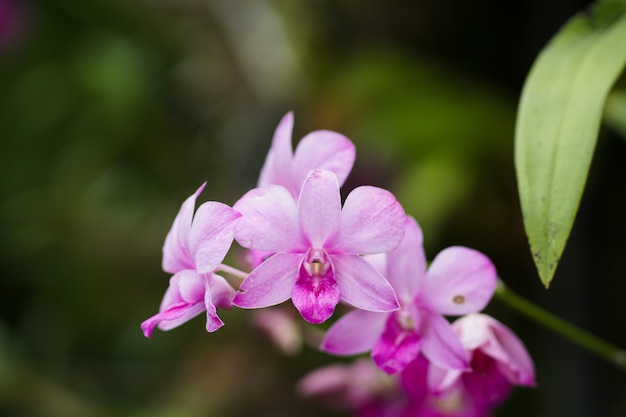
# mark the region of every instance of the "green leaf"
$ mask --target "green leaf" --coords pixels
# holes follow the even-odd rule
[[[552,279],[570,233],[582,194],[597,138],[605,102],[609,91],[626,64],[626,8],[623,2],[605,2],[597,5],[591,14],[579,13],[564,26],[537,58],[524,85],[518,111],[515,137],[515,161],[518,185],[525,227],[533,257],[543,284],[548,287]]]

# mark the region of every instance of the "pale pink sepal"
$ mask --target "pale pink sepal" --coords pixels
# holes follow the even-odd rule
[[[354,163],[356,154],[354,144],[346,137],[336,132],[325,130],[319,130],[310,133],[303,137],[296,148],[293,163],[294,168],[293,171],[296,184],[303,182],[307,174],[311,170],[315,170],[324,169],[333,172],[337,177],[339,186],[343,185],[351,171]]]
[[[189,251],[194,262],[196,271],[201,274],[212,272],[219,266],[228,252],[233,241],[236,222],[242,215],[224,203],[211,201],[206,202],[199,206],[193,218],[192,225],[189,235]]]
[[[353,310],[342,317],[331,326],[326,333],[320,347],[321,350],[331,354],[344,356],[355,355],[367,352],[371,350],[383,332],[390,313],[378,313],[362,310]]]
[[[393,289],[387,280],[369,263],[361,257],[357,255],[343,255],[335,254],[330,256],[334,266],[335,278],[338,284],[341,294],[341,299],[352,306],[365,310],[377,312],[387,312],[396,310],[400,307],[397,298]]]
[[[535,386],[535,371],[533,362],[527,350],[519,338],[506,326],[492,317],[485,314],[471,314],[456,320],[453,326],[467,350],[479,349],[499,362],[501,370],[512,385]]]
[[[234,205],[234,209],[243,215],[238,221],[235,233],[235,238],[242,247],[271,252],[306,251],[307,246],[299,225],[297,206],[291,195],[284,187],[272,185],[267,187],[253,189],[247,193]]]
[[[447,369],[464,370],[468,369],[469,363],[467,353],[458,337],[447,320],[439,314],[422,311],[423,328],[422,351],[425,357],[436,365]]]
[[[189,236],[191,228],[196,199],[206,186],[206,181],[197,189],[195,193],[186,199],[181,206],[167,235],[164,243],[163,250],[162,266],[163,270],[172,274],[184,269],[193,269],[194,265],[189,248]]]
[[[353,166],[355,158],[355,147],[349,139],[338,133],[326,130],[315,131],[308,134],[298,143],[294,155],[292,143],[292,134],[294,122],[293,112],[289,112],[281,120],[274,134],[271,147],[260,173],[258,186],[263,187],[274,184],[285,187],[294,198],[298,197],[302,185],[309,171],[323,169],[331,171],[336,174],[340,187],[344,183]]]
[[[420,298],[420,303],[441,314],[448,315],[462,315],[480,311],[488,304],[495,290],[497,279],[495,267],[487,257],[478,251],[463,247],[457,246],[447,248],[440,252],[432,262],[421,285]]]
[[[394,196],[388,191],[380,188],[368,186],[363,186],[355,189],[348,195],[342,209],[340,226],[337,236],[330,239],[327,243],[326,247],[329,253],[351,253],[363,255],[388,252],[396,248],[401,242],[405,232],[405,212]]]
[[[299,222],[303,232],[307,236],[309,245],[314,248],[321,248],[326,246],[326,241],[329,236],[336,233],[339,225],[341,210],[341,200],[337,178],[331,171],[321,170],[310,171],[303,184],[298,203],[298,214]]]
[[[288,112],[281,120],[275,131],[270,149],[260,173],[258,183],[258,187],[262,187],[274,184],[283,186],[295,194],[299,191],[293,181],[293,177],[292,166],[293,166],[292,133],[294,122],[293,112]]]
[[[386,277],[394,289],[402,305],[407,306],[413,302],[418,291],[421,282],[426,272],[426,260],[423,248],[423,237],[421,229],[415,220],[410,216],[406,216],[404,237],[400,245],[387,255],[386,272]]]
[[[160,312],[141,323],[141,327],[145,337],[150,338],[154,328],[158,325],[163,330],[167,330],[178,326],[200,314],[204,309],[202,303],[190,304],[183,302],[181,302],[170,306],[164,311]]]
[[[209,332],[213,332],[217,330],[224,325],[223,321],[218,317],[216,309],[212,299],[211,289],[209,285],[209,280],[205,278],[205,284],[204,305],[206,312],[206,330]]]

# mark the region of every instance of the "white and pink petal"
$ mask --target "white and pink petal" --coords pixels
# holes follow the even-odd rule
[[[186,199],[182,204],[166,237],[162,251],[163,252],[162,265],[163,270],[169,273],[174,274],[183,269],[194,267],[193,260],[189,248],[189,238],[195,206],[196,200],[206,185],[206,181],[197,189],[195,193]]]
[[[338,233],[329,240],[325,247],[328,252],[335,253],[357,254],[364,255],[388,252],[396,248],[401,242],[405,232],[405,211],[389,191],[376,187],[366,186],[355,188],[347,197],[341,213],[341,221]]]
[[[271,252],[294,252],[298,251],[304,253],[308,248],[306,237],[302,232],[299,224],[297,206],[290,193],[284,187],[273,185],[266,187],[253,189],[244,195],[233,207],[237,211],[243,215],[237,222],[235,233],[235,238],[242,247],[252,249]]]
[[[467,370],[469,365],[468,356],[459,338],[452,328],[450,324],[443,316],[422,310],[422,352],[426,358],[437,366],[448,369],[463,370]]]
[[[189,237],[189,248],[197,271],[202,274],[214,271],[222,262],[231,247],[234,238],[235,226],[241,214],[225,204],[219,202],[211,201],[202,204],[197,210],[193,220]]]
[[[258,308],[267,307],[281,303],[287,300],[291,297],[293,287],[298,279],[300,267],[302,262],[303,254],[294,253],[277,253],[269,258],[264,262],[252,271],[242,283],[233,300],[233,304],[242,308]]]
[[[314,248],[322,248],[330,235],[335,234],[339,226],[340,215],[341,211],[341,199],[336,176],[332,172],[325,170],[310,171],[303,184],[298,203],[298,216],[300,224],[304,233],[307,237],[310,246]]]
[[[339,186],[343,185],[353,167],[356,152],[354,144],[346,137],[336,132],[325,130],[320,130],[309,133],[301,139],[296,148],[293,161],[293,171],[294,179],[296,184],[302,184],[307,176],[309,171],[323,169],[333,172],[337,177]]]
[[[294,119],[292,112],[288,112],[281,120],[275,131],[270,149],[260,173],[258,183],[258,187],[263,187],[274,184],[283,186],[289,190],[292,195],[296,196],[299,191],[300,184],[295,184],[293,178],[293,173],[292,169],[293,165],[292,134]]]
[[[405,224],[406,226],[404,237],[399,246],[390,252],[387,257],[387,273],[386,277],[396,292],[401,304],[406,305],[412,303],[418,291],[420,283],[423,279],[426,272],[426,261],[423,246],[423,237],[421,229],[415,220],[411,216],[406,216]]]
[[[369,263],[361,257],[357,255],[329,255],[334,267],[335,277],[339,287],[342,300],[353,306],[364,310],[378,312],[387,312],[397,310],[399,305],[395,292],[384,276]]]
[[[370,351],[381,336],[390,313],[379,313],[362,310],[353,310],[340,318],[329,328],[325,335],[320,347],[321,350],[331,354],[344,356],[361,354]]]
[[[475,250],[464,247],[457,246],[444,249],[435,258],[429,267],[420,289],[420,303],[427,306],[433,311],[446,315],[463,315],[480,311],[486,306],[492,297],[497,283],[497,274],[493,263],[483,254]]]

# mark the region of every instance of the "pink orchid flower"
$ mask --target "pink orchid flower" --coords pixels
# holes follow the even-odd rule
[[[503,401],[509,394],[514,385],[535,387],[535,374],[533,362],[522,342],[509,328],[493,318],[485,314],[470,314],[455,321],[452,326],[470,357],[470,370],[466,372],[435,367],[429,371],[429,378],[439,391],[444,392],[457,389],[465,390],[477,405],[483,407],[494,407]]]
[[[205,202],[197,210],[194,217],[194,209],[197,197],[205,187],[205,182],[195,193],[184,201],[167,235],[163,248],[162,269],[172,275],[158,313],[142,323],[141,327],[146,337],[150,337],[156,325],[162,330],[168,330],[176,327],[205,311],[207,319],[206,329],[210,332],[217,330],[224,324],[216,314],[216,307],[225,308],[231,307],[235,290],[222,277],[213,273],[223,260],[233,241],[235,224],[241,215],[228,206],[218,202]]]
[[[388,254],[381,270],[393,287],[400,301],[400,310],[389,313],[380,313],[358,310],[352,311],[337,321],[328,331],[320,348],[329,353],[340,355],[352,355],[371,351],[374,362],[387,373],[394,373],[402,370],[422,352],[428,360],[444,368],[462,370],[468,367],[467,353],[448,322],[442,315],[462,315],[481,310],[489,301],[495,289],[496,273],[494,266],[486,256],[474,250],[463,247],[450,247],[439,253],[427,270],[422,243],[422,232],[413,218],[406,217],[406,232],[402,243],[394,250]]]
[[[294,122],[293,112],[288,112],[281,120],[274,134],[271,146],[259,176],[258,187],[263,187],[271,185],[279,185],[285,187],[295,199],[297,199],[304,181],[310,171],[318,169],[325,169],[335,173],[340,187],[344,184],[353,166],[355,159],[355,146],[348,138],[336,132],[325,130],[312,131],[299,141],[294,155],[292,144],[292,134]],[[270,251],[248,250],[245,258],[254,269],[274,253]]]
[[[323,169],[333,172],[336,176],[340,187],[343,185],[353,166],[355,158],[355,146],[348,138],[336,132],[325,130],[312,131],[300,140],[294,153],[292,149],[292,133],[294,122],[293,112],[289,112],[281,120],[275,132],[270,150],[263,165],[258,182],[258,188],[270,185],[280,185],[286,188],[294,198],[297,198],[304,180],[307,178],[309,171]]]
[[[393,289],[384,277],[359,254],[373,254],[389,251],[399,244],[404,233],[404,211],[393,195],[385,190],[370,186],[358,187],[349,194],[342,209],[338,182],[335,174],[327,170],[310,171],[304,182],[297,203],[286,188],[274,185],[251,190],[233,206],[242,216],[236,228],[235,238],[242,247],[275,253],[251,272],[243,282],[233,304],[245,308],[260,308],[278,304],[290,299],[306,321],[316,324],[328,320],[340,300],[359,308],[372,311],[391,311],[398,308],[398,302]]]

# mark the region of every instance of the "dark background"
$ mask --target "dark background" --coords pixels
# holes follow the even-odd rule
[[[201,198],[233,203],[255,183],[277,122],[289,110],[295,110],[295,140],[315,129],[332,129],[348,135],[357,146],[357,162],[344,191],[361,183],[388,187],[423,227],[428,258],[453,243],[472,247],[487,253],[510,288],[562,317],[624,347],[625,291],[626,142],[603,127],[579,217],[551,290],[544,290],[535,272],[523,230],[513,167],[513,137],[516,107],[523,81],[538,52],[569,17],[588,5],[581,1],[367,1],[89,0],[0,0],[0,414],[10,416],[119,416],[152,417],[324,415],[325,409],[296,395],[292,386],[306,371],[336,360],[306,347],[298,358],[281,355],[249,321],[250,312],[233,310],[220,313],[227,325],[217,333],[207,335],[200,317],[169,333],[156,332],[151,340],[144,339],[138,324],[156,312],[169,278],[160,268],[161,245],[181,202],[205,180],[209,183]],[[487,310],[522,337],[537,365],[538,389],[518,389],[497,416],[626,416],[625,373],[494,301]]]

